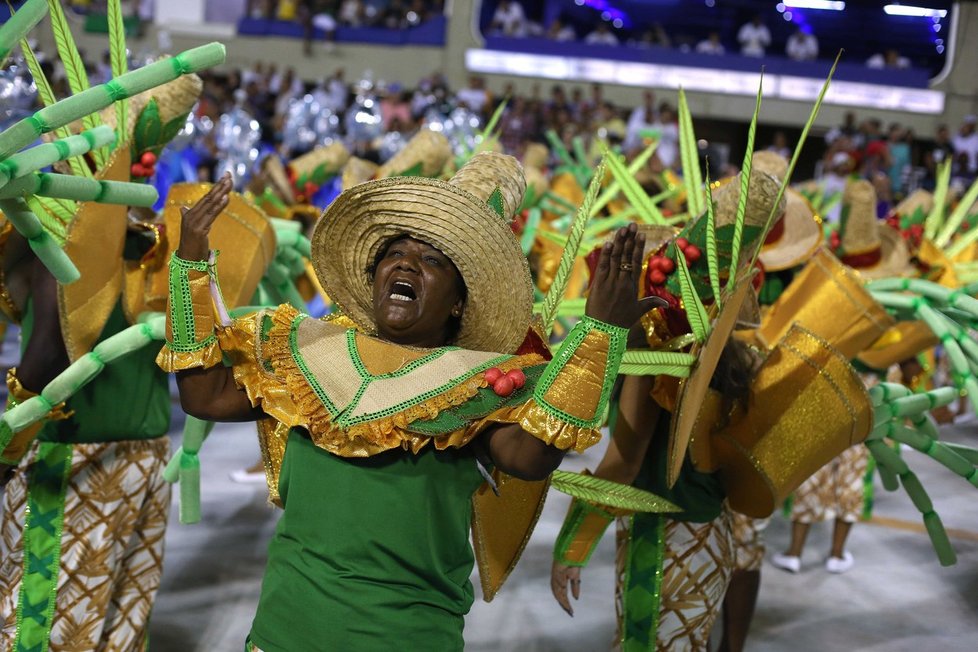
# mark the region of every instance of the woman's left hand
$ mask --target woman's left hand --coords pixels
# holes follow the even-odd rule
[[[643,314],[655,307],[667,304],[657,297],[638,299],[639,282],[641,278],[645,239],[644,234],[639,233],[634,223],[618,230],[613,239],[603,245],[586,305],[585,313],[594,319],[623,328],[631,328]]]

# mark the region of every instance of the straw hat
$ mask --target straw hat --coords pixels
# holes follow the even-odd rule
[[[848,184],[843,195],[843,217],[840,235],[840,260],[868,279],[904,275],[911,271],[910,252],[900,233],[885,223],[878,220],[876,215],[877,199],[876,193],[871,183],[865,180],[857,180]]]
[[[759,258],[766,271],[778,271],[792,268],[808,260],[822,243],[822,231],[811,204],[803,195],[792,189],[785,189],[786,206],[784,217],[775,224],[769,232],[761,248]]]
[[[433,245],[451,259],[460,272],[467,289],[466,303],[456,344],[468,349],[509,353],[515,351],[526,336],[531,316],[533,297],[529,266],[509,225],[526,189],[521,167],[513,157],[485,151],[476,155],[447,182],[423,177],[396,177],[366,182],[343,192],[326,210],[313,232],[311,258],[317,275],[327,293],[348,317],[367,331],[375,331],[371,270],[378,254],[394,239],[406,234]]]
[[[339,172],[350,158],[350,154],[346,147],[340,142],[335,142],[319,147],[291,161],[289,165],[297,180],[304,180],[316,182],[317,177],[327,178]]]
[[[528,143],[525,148],[523,158],[523,166],[526,171],[531,169],[542,170],[547,169],[550,153],[546,145],[539,143]]]
[[[451,145],[443,134],[422,128],[396,155],[379,167],[368,161],[354,157],[347,162],[342,175],[342,186],[344,190],[371,180],[399,176],[437,177],[452,157]]]
[[[930,214],[934,207],[934,197],[932,193],[925,190],[917,189],[903,200],[893,209],[893,213],[900,216],[911,217],[918,213],[925,217]]]
[[[171,130],[179,126],[162,144],[168,142],[183,125],[187,115],[193,108],[199,98],[203,88],[203,81],[196,74],[186,74],[167,83],[134,96],[129,100],[128,123],[131,139],[139,134],[134,133],[140,120],[141,115],[151,101],[155,101],[159,114],[159,122],[164,128],[172,123]],[[114,104],[100,112],[102,122],[113,129],[117,128],[117,113]],[[178,123],[173,122],[179,119]]]

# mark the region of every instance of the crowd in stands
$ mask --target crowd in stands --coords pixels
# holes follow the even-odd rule
[[[509,98],[498,124],[499,140],[506,152],[519,156],[528,142],[546,142],[546,133],[553,130],[569,149],[578,137],[589,155],[597,159],[604,145],[618,146],[629,155],[639,152],[652,137],[659,141],[653,161],[654,169],[679,169],[677,111],[672,102],[659,100],[651,89],[644,92],[642,102],[636,107],[621,107],[605,98],[602,85],[534,85],[528,95],[516,93],[510,84],[491,93],[482,78],[474,75],[463,89],[452,89],[438,73],[423,77],[411,91],[394,84],[377,83],[369,92],[379,104],[385,130],[411,134],[433,117],[447,117],[460,106],[481,117],[484,123],[505,98]],[[815,172],[845,177],[854,174],[873,180],[883,204],[894,203],[916,187],[933,188],[938,164],[951,158],[958,186],[978,176],[978,135],[975,117],[969,117],[955,130],[943,125],[931,139],[918,139],[911,130],[895,123],[884,127],[880,120],[869,115],[858,121],[855,113],[848,113],[844,122],[825,134],[824,154]],[[201,109],[215,119],[234,105],[236,89],[243,89],[244,108],[258,120],[266,135],[280,133],[289,102],[310,93],[323,108],[341,117],[355,104],[356,95],[365,91],[350,84],[341,68],[315,85],[302,84],[291,69],[279,70],[273,65],[256,65],[253,69],[227,76],[207,75]],[[776,132],[765,145],[788,156],[793,146],[784,132]],[[376,156],[369,143],[355,143],[361,156]]]
[[[699,41],[687,34],[670,35],[661,23],[656,22],[645,28],[634,28],[629,31],[617,30],[613,22],[598,19],[587,33],[581,34],[562,16],[557,17],[548,25],[543,25],[528,18],[523,6],[519,0],[499,0],[486,32],[493,36],[546,38],[556,41],[581,41],[585,43],[616,46],[675,48],[681,51],[712,55],[723,55],[729,53],[720,31],[712,31]],[[737,48],[733,51],[745,56],[762,57],[768,54],[780,54],[794,61],[813,61],[819,58],[819,41],[809,24],[800,24],[785,42],[783,53],[770,50],[773,44],[771,31],[761,15],[757,14],[749,21],[741,25],[735,36]],[[910,68],[910,61],[895,50],[889,49],[866,59],[866,65],[875,68]]]

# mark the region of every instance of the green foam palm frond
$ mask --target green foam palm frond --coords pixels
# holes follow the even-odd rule
[[[652,350],[626,350],[623,355],[623,363],[635,365],[663,365],[692,366],[698,358],[692,354],[680,352]]]
[[[605,159],[601,160],[596,169],[570,229],[564,251],[559,262],[557,271],[548,293],[544,300],[544,308],[542,314],[542,319],[544,330],[548,335],[551,333],[558,308],[566,291],[569,280],[590,215],[590,208],[598,193],[605,169]]]
[[[594,216],[621,192],[621,186],[615,177],[602,192],[597,199],[592,208],[592,217]],[[646,165],[659,144],[658,141],[654,141],[628,164],[627,169],[630,176],[636,174],[640,169]],[[666,197],[661,196],[664,195],[670,191],[666,191],[650,199],[654,205]],[[671,191],[674,195],[677,191]]]
[[[642,376],[669,376],[677,378],[687,378],[691,375],[692,367],[681,365],[649,365],[626,363],[622,363],[619,368],[619,375]]]
[[[686,314],[696,340],[701,343],[706,340],[711,328],[708,314],[696,291],[684,254],[677,247],[676,262],[681,294]]]
[[[959,229],[978,198],[978,179],[976,179],[954,209],[933,242],[939,247],[943,248],[949,243],[954,235]]]
[[[52,236],[59,246],[63,247],[66,241],[68,226],[74,216],[74,209],[69,206],[74,206],[75,202],[31,195],[25,198],[28,206],[38,219],[42,227]]]
[[[740,190],[730,254],[731,255],[729,273],[730,280],[736,278],[740,257],[740,250],[742,242],[752,165],[752,161],[757,124],[761,102],[763,86],[763,70],[757,92],[754,112],[749,127],[745,154],[740,174]]]
[[[604,157],[615,181],[620,185],[622,193],[630,204],[635,207],[638,212],[638,217],[641,222],[661,225],[665,224],[665,219],[661,212],[651,201],[647,194],[622,161],[619,155],[605,148]]]
[[[762,234],[768,233],[777,215],[777,209],[791,180],[792,175],[808,135],[821,107],[842,54],[842,50],[840,50],[833,63],[811,111],[808,119],[802,130],[789,162],[788,168],[765,225]],[[750,265],[754,265],[761,251],[761,247],[756,247]]]
[[[720,300],[721,294],[720,290],[719,257],[716,232],[715,211],[708,168],[705,185],[706,189],[706,204],[707,218],[705,244],[709,278],[711,289],[718,309],[721,305]]]
[[[683,169],[683,178],[687,193],[687,202],[690,215],[699,215],[703,210],[701,190],[702,181],[699,167],[698,150],[693,124],[684,89],[680,86],[678,113],[681,165]]]
[[[121,6],[121,0],[108,0],[107,9],[110,60],[113,78],[116,78],[128,72],[127,50],[124,24]],[[117,129],[117,145],[127,142],[128,124],[129,99],[125,98],[115,103]]]
[[[45,107],[53,106],[57,100],[35,54],[25,38],[20,44],[26,64],[33,78],[38,92],[38,96]],[[93,173],[87,164],[79,157],[72,157],[66,161],[73,174],[82,177],[93,178]],[[71,133],[67,125],[54,130],[54,135],[61,139],[70,137]]]
[[[943,162],[938,166],[935,177],[935,186],[933,199],[934,204],[932,209],[925,219],[924,224],[924,236],[928,239],[934,240],[944,221],[945,213],[945,205],[950,184],[952,163],[950,159]]]
[[[948,257],[953,258],[959,254],[974,243],[978,241],[978,228],[973,228],[968,232],[960,237],[945,250]],[[969,292],[969,294],[974,294],[974,292]]]
[[[681,511],[679,507],[652,493],[626,485],[595,477],[571,472],[556,470],[551,477],[551,487],[561,492],[582,500],[614,508],[638,512],[657,513]]]

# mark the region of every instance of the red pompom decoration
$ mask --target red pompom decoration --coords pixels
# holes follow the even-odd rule
[[[700,259],[701,255],[700,249],[694,245],[688,245],[684,250],[684,254],[686,258],[689,263],[693,263]]]
[[[135,163],[131,165],[130,172],[133,177],[144,178],[149,176],[148,172],[145,166],[139,163]]]
[[[665,257],[661,257],[661,263],[659,267],[660,270],[667,275],[672,273],[675,269],[675,261]]]
[[[679,249],[685,251],[689,244],[688,239],[681,237],[676,239],[675,243]]]
[[[511,395],[515,388],[514,380],[507,376],[501,376],[493,385],[493,391],[498,395],[504,397]]]
[[[142,154],[139,160],[144,166],[150,167],[154,165],[157,161],[157,157],[152,151],[147,151]]]
[[[504,374],[499,368],[494,367],[489,369],[484,372],[484,376],[488,384],[492,385],[496,383],[499,378]]]
[[[650,271],[648,277],[650,283],[654,286],[661,286],[665,284],[667,278],[665,273],[659,269],[655,269]]]
[[[505,377],[509,379],[513,382],[515,389],[519,389],[523,387],[526,381],[526,377],[524,373],[521,369],[514,369],[507,372]]]

